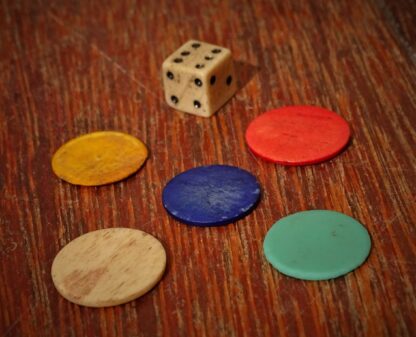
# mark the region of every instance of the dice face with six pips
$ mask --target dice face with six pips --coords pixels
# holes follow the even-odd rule
[[[187,42],[165,60],[163,64],[163,81],[166,101],[172,107],[178,110],[205,117],[209,117],[213,114],[230,99],[237,89],[235,72],[231,53],[228,49],[218,46],[194,40]]]

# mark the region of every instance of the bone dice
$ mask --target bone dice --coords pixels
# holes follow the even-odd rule
[[[230,99],[237,89],[236,79],[231,52],[226,48],[194,40],[190,40],[183,45],[165,60],[162,67],[163,71],[163,82],[166,100],[168,105],[178,110],[204,117],[210,117]]]

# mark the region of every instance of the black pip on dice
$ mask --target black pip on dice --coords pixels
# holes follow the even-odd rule
[[[230,50],[222,47],[194,40],[190,40],[183,45],[166,59],[163,64],[163,81],[166,101],[172,107],[178,110],[205,117],[209,117],[213,114],[232,97],[237,88],[232,56]]]

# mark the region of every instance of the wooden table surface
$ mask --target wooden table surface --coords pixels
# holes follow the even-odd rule
[[[0,336],[306,336],[414,336],[416,327],[416,231],[415,195],[416,53],[416,2],[388,0],[292,1],[213,0],[199,1],[88,1],[4,0],[0,2],[0,245]],[[67,242],[91,230],[120,226],[141,229],[158,237],[167,249],[168,265],[164,278],[150,293],[126,305],[102,309],[82,308],[63,299],[55,290],[50,275],[52,259]],[[373,249],[367,262],[357,270],[336,280],[316,282],[295,280],[278,273],[266,262],[261,248],[265,233],[278,218],[306,209],[332,209],[353,216],[365,225],[372,237]],[[284,167],[259,160],[249,152],[243,138],[246,127],[254,117],[271,108],[302,104],[319,105],[336,111],[351,124],[353,137],[348,149],[328,163],[304,167]],[[175,174],[195,166],[215,163],[231,164],[245,168],[257,176],[263,188],[262,199],[256,210],[244,219],[224,227],[202,229],[183,225],[168,217],[161,203],[161,189]],[[174,111],[164,103],[160,69],[164,58],[191,37],[231,48],[237,63],[241,89],[215,117],[204,119]],[[76,187],[57,179],[50,167],[51,156],[59,146],[74,136],[98,130],[120,130],[141,138],[150,147],[150,158],[138,173],[119,183],[96,188]]]

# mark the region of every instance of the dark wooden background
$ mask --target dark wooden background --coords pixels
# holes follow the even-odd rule
[[[213,0],[199,1],[91,1],[1,0],[0,5],[0,207],[0,336],[249,336],[415,336],[416,324],[416,232],[415,193],[416,53],[415,2],[390,0],[290,1]],[[88,231],[117,226],[139,228],[160,238],[168,252],[168,267],[162,282],[145,296],[128,304],[104,309],[92,309],[71,304],[58,295],[49,272],[54,256],[67,242]],[[266,261],[261,250],[264,234],[278,218],[305,209],[328,209],[340,211],[359,219],[370,231],[374,247],[368,260],[360,269],[336,280],[317,282],[298,281],[276,272]],[[347,150],[327,163],[304,167],[285,167],[263,162],[249,153],[244,140],[245,128],[254,117],[271,108],[300,104],[324,106],[342,115],[352,126],[353,138]],[[193,228],[169,219],[161,204],[161,190],[173,175],[198,165],[215,163],[238,165],[255,174],[263,186],[262,201],[253,213],[236,223],[222,228]],[[164,103],[160,72],[163,59],[190,37],[229,47],[237,61],[241,87],[235,97],[213,118],[205,119],[173,111]],[[75,136],[98,130],[120,130],[141,138],[151,150],[150,158],[139,172],[121,183],[95,188],[76,187],[59,180],[51,171],[50,157],[61,144]]]

